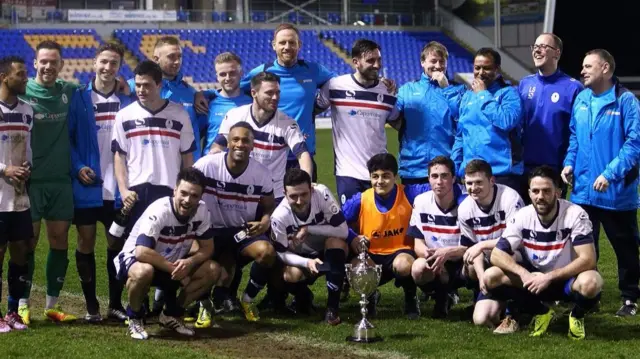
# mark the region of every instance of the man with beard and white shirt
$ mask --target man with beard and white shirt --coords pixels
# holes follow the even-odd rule
[[[533,170],[529,177],[529,192],[532,204],[522,209],[508,222],[507,227],[491,255],[491,262],[494,266],[488,269],[484,275],[485,286],[494,297],[503,300],[514,300],[519,308],[534,315],[531,336],[538,337],[545,333],[554,316],[554,311],[542,303],[548,302],[563,301],[576,303],[569,315],[569,338],[579,340],[585,338],[584,317],[598,302],[603,285],[603,279],[596,269],[596,260],[592,224],[585,210],[578,206],[560,198],[560,176],[550,166],[542,166]],[[518,264],[512,257],[515,252],[522,252],[523,260]]]
[[[387,123],[397,127],[398,112],[395,106],[397,99],[388,92],[387,88],[379,79],[379,72],[382,67],[382,58],[380,45],[370,40],[360,39],[354,42],[351,51],[352,62],[356,69],[355,73],[332,78],[322,87],[316,101],[316,106],[323,111],[331,107],[332,128],[335,158],[335,172],[337,192],[342,204],[356,193],[372,188],[366,162],[376,154],[386,152],[387,139],[385,127]]]

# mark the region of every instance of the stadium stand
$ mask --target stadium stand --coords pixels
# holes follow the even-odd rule
[[[388,77],[392,78],[400,84],[416,79],[420,75],[419,55],[423,46],[430,41],[438,41],[445,45],[449,51],[448,70],[447,76],[453,80],[455,72],[472,73],[473,55],[449,37],[440,32],[415,32],[393,31],[353,30],[328,30],[322,32],[322,37],[332,41],[345,52],[349,52],[353,42],[360,38],[369,38],[378,43],[382,48],[383,60],[383,65],[386,69]]]
[[[154,44],[159,37],[167,35],[179,37],[184,48],[183,72],[186,81],[198,89],[211,88],[216,81],[213,66],[215,56],[224,51],[234,51],[244,60],[244,68],[248,70],[274,58],[271,42],[273,30],[245,29],[236,30],[224,29],[116,29],[112,36],[127,48],[133,60],[129,59],[123,64],[121,75],[126,78],[132,77],[132,69],[138,62],[152,57]],[[417,79],[420,73],[419,54],[423,45],[432,40],[441,41],[450,51],[448,76],[454,79],[454,74],[460,72],[472,72],[472,54],[442,32],[422,32],[355,30],[327,30],[320,33],[310,30],[301,30],[301,38],[303,45],[300,58],[320,63],[339,74],[351,72],[349,53],[351,45],[356,39],[363,37],[371,38],[382,46],[386,76],[395,80],[399,85]],[[44,39],[54,40],[62,45],[65,65],[62,75],[64,79],[84,83],[88,82],[92,75],[92,62],[96,49],[104,40],[92,29],[69,30],[65,29],[20,29],[0,32],[0,46],[10,52],[24,54],[27,64],[33,61],[37,44]],[[29,66],[29,76],[34,76],[35,70]]]
[[[0,47],[8,53],[22,54],[27,64],[33,63],[35,55],[35,48],[41,41],[50,40],[58,42],[62,47],[62,53],[65,63],[63,70],[60,75],[65,80],[83,83],[87,83],[93,75],[93,61],[96,49],[105,41],[92,29],[69,30],[65,29],[24,29],[20,30],[9,30],[0,32]],[[123,64],[120,74],[127,79],[132,75],[131,69],[127,64]],[[27,67],[30,78],[35,76],[35,70],[32,65]]]

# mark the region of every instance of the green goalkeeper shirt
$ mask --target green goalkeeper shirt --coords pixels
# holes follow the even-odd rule
[[[70,182],[70,142],[68,128],[68,114],[71,98],[78,85],[58,79],[52,87],[45,87],[39,84],[33,79],[29,79],[26,92],[21,98],[32,106],[34,113],[34,120],[31,144],[33,155],[33,166],[31,176],[31,183]]]

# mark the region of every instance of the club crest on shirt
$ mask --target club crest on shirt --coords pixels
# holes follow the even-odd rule
[[[248,185],[247,189],[247,193],[248,195],[252,195],[254,192],[254,186],[252,185]]]
[[[166,128],[168,129],[172,129],[173,125],[173,121],[171,119],[167,119],[165,123]]]
[[[551,100],[553,103],[557,103],[559,100],[560,96],[558,92],[554,92],[551,96]]]
[[[379,102],[383,102],[384,100],[384,94],[379,93],[377,96],[377,101]]]
[[[68,98],[66,94],[62,94],[61,98],[63,103],[66,104],[68,103]]]

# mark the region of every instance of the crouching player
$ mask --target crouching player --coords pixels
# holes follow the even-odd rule
[[[358,232],[350,231],[348,239],[351,251],[357,255],[361,250],[359,243],[363,237],[369,240],[368,249],[370,264],[378,264],[382,266],[382,275],[380,281],[382,285],[395,278],[396,286],[400,286],[404,289],[405,299],[404,313],[411,319],[418,319],[420,314],[416,292],[416,285],[411,275],[411,269],[416,257],[413,247],[414,239],[408,235],[408,231],[412,208],[404,186],[396,184],[398,165],[394,156],[387,153],[374,155],[367,163],[372,188],[351,197],[343,206],[343,211],[348,223]],[[380,293],[377,289],[369,298],[368,311],[372,316],[376,314],[376,306],[381,297]],[[361,238],[354,241],[356,237]]]
[[[496,300],[487,295],[483,280],[485,271],[490,266],[489,255],[501,237],[507,223],[524,204],[518,193],[509,187],[496,183],[491,167],[485,160],[476,159],[469,161],[464,170],[465,176],[465,183],[469,196],[458,206],[458,223],[461,233],[460,242],[462,246],[468,247],[463,256],[464,267],[463,274],[473,283],[478,283],[476,301],[473,314],[473,321],[476,325],[492,327],[501,322],[493,332],[497,334],[506,334],[515,332],[520,328],[510,308],[506,308],[504,318],[500,321],[501,314],[505,303]]]
[[[436,156],[428,165],[428,178],[431,190],[427,192],[420,194],[415,198],[408,235],[415,238],[415,252],[418,257],[412,265],[412,276],[415,282],[425,293],[434,292],[435,303],[432,315],[435,318],[445,318],[453,304],[452,298],[449,294],[465,284],[462,275],[463,262],[462,258],[467,248],[460,245],[460,231],[457,221],[457,212],[458,206],[466,196],[455,182],[455,164],[450,158],[443,156]]]
[[[184,168],[178,174],[176,187],[172,196],[165,197],[157,200],[150,205],[135,224],[121,252],[114,261],[118,272],[118,278],[126,281],[129,303],[127,314],[129,318],[129,333],[133,339],[147,339],[148,335],[143,326],[143,318],[142,301],[152,285],[164,290],[166,307],[159,317],[160,324],[181,334],[189,336],[195,335],[193,329],[187,327],[178,319],[183,315],[184,307],[209,292],[220,275],[220,267],[210,259],[213,253],[213,231],[211,227],[210,213],[201,199],[205,188],[205,177],[199,170],[192,168]],[[181,292],[176,293],[181,286]]]
[[[542,166],[532,171],[529,178],[529,194],[532,204],[522,209],[510,220],[504,233],[491,255],[491,263],[495,266],[486,270],[484,277],[485,285],[493,296],[502,300],[511,299],[517,302],[522,310],[530,311],[534,315],[532,336],[540,336],[545,333],[554,315],[554,311],[543,304],[543,302],[568,301],[576,303],[569,317],[569,329],[568,336],[572,339],[585,339],[584,316],[598,302],[603,284],[603,279],[596,269],[596,258],[592,228],[592,224],[586,212],[579,206],[561,199],[561,182],[558,174],[548,166]],[[515,251],[522,251],[524,259],[522,263],[518,263],[511,257]]]
[[[284,272],[284,280],[288,283],[299,283],[306,286],[311,283],[321,274],[326,274],[328,295],[325,322],[334,326],[341,322],[338,312],[341,288],[345,275],[345,263],[348,250],[346,240],[348,233],[348,226],[338,204],[328,188],[322,184],[311,185],[311,176],[301,169],[293,168],[288,170],[284,178],[285,201],[282,201],[271,216],[272,237],[279,257],[285,265]],[[305,299],[296,295],[296,302]],[[309,306],[311,298],[307,298]]]

